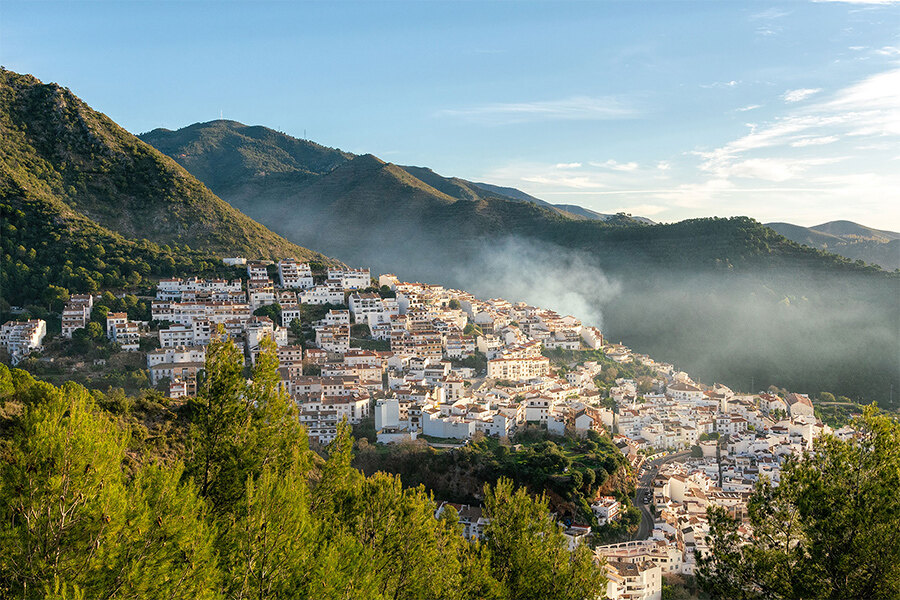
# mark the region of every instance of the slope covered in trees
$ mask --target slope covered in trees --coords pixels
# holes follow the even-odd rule
[[[271,345],[262,353],[249,382],[244,378],[241,355],[231,341],[210,344],[205,378],[197,399],[183,409],[181,428],[162,434],[153,444],[133,442],[140,427],[128,418],[129,406],[69,383],[58,389],[0,364],[0,398],[4,406],[0,443],[0,595],[21,598],[216,598],[529,599],[533,598],[594,599],[603,589],[603,575],[585,546],[571,554],[544,498],[533,498],[504,479],[485,490],[485,509],[491,520],[481,544],[466,541],[452,509],[435,518],[435,500],[421,488],[404,488],[398,477],[381,473],[366,477],[351,467],[352,447],[349,426],[342,427],[325,460],[310,451],[294,405],[278,386],[276,353]]]
[[[45,278],[56,284],[54,267],[84,268],[105,275],[126,277],[130,273],[165,273],[168,263],[198,262],[223,253],[262,257],[296,256],[301,259],[324,260],[322,256],[285,240],[222,201],[178,164],[118,126],[106,116],[91,109],[67,89],[3,69],[0,73],[0,182],[3,216],[3,271],[6,278],[3,296],[24,296],[15,288],[22,284],[38,290],[42,281],[25,274],[18,261],[31,271],[51,267]],[[118,275],[90,264],[95,258],[103,263],[104,255],[127,258],[132,264],[117,264]],[[104,248],[104,254],[87,252],[83,244]]]
[[[864,401],[889,402],[891,385],[900,390],[900,335],[899,276],[795,243],[748,217],[698,219],[663,225],[648,225],[629,218],[605,220],[574,219],[523,198],[502,195],[503,189],[440,176],[427,169],[395,166],[370,155],[351,157],[330,169],[307,168],[290,173],[256,174],[238,181],[226,181],[227,161],[220,151],[207,151],[203,162],[208,184],[228,202],[292,240],[311,245],[346,262],[398,274],[403,279],[435,282],[468,290],[484,297],[498,296],[556,308],[603,327],[608,339],[622,342],[711,382],[718,381],[742,391],[763,389],[772,384],[803,392],[830,391]],[[145,136],[188,168],[197,160],[192,139],[216,123]],[[248,151],[262,151],[255,143]]]

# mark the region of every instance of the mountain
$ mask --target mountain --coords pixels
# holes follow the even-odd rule
[[[145,239],[160,246],[179,245],[184,255],[197,251],[210,254],[238,254],[254,257],[296,256],[305,260],[328,261],[326,257],[285,240],[220,199],[178,163],[118,126],[109,117],[92,109],[63,86],[41,83],[35,77],[4,70],[0,72],[0,172],[5,214],[12,215],[32,233],[50,228],[38,245],[44,255],[66,255],[68,245],[104,240],[122,247],[122,252]]]
[[[845,258],[799,245],[748,217],[696,219],[668,225],[647,224],[626,215],[613,215],[605,220],[585,218],[540,202],[518,191],[439,175],[424,167],[400,167],[370,155],[335,157],[333,169],[300,164],[291,172],[253,173],[237,181],[227,172],[229,151],[214,147],[199,157],[186,152],[205,128],[244,130],[241,124],[212,122],[168,133],[158,130],[144,136],[182,164],[204,164],[204,182],[224,200],[288,238],[319,249],[346,262],[417,279],[466,289],[484,297],[500,296],[554,308],[603,327],[607,336],[710,381],[719,381],[741,390],[762,389],[773,383],[803,392],[829,391],[868,400],[888,401],[891,383],[900,390],[900,371],[894,358],[900,353],[899,277]]]
[[[780,222],[768,223],[767,226],[784,236],[798,243],[840,255],[853,260],[858,260],[877,265],[889,270],[900,269],[900,233],[870,228],[850,221],[839,220],[826,223],[812,227],[806,227]]]
[[[140,136],[142,140],[168,155],[173,156],[192,173],[203,181],[214,182],[215,186],[237,183],[253,177],[262,177],[290,173],[325,173],[353,158],[352,154],[325,147],[306,140],[300,140],[262,126],[247,126],[234,121],[221,120],[208,123],[196,124],[174,132],[166,129],[157,129]]]
[[[533,202],[540,206],[554,210],[568,216],[597,220],[608,220],[618,215],[600,213],[577,205],[565,204],[552,204],[532,196],[515,188],[509,187],[503,187],[485,183],[474,183],[474,185],[489,191],[508,197],[524,201]],[[653,221],[644,217],[632,217],[636,221],[647,224],[654,224]]]
[[[323,175],[354,158],[353,154],[322,146],[307,140],[300,140],[268,128],[259,126],[248,126],[231,120],[219,120],[195,124],[176,131],[160,128],[141,135],[141,139],[175,159],[215,192],[241,185],[249,180],[257,180],[298,182],[312,175]],[[454,177],[443,177],[426,167],[398,166],[411,175],[447,196],[462,200],[477,200],[491,198],[529,202],[569,217],[608,220],[616,215],[605,215],[573,205],[554,205],[515,189],[474,182]]]

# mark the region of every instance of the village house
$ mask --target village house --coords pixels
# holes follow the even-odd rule
[[[46,335],[46,322],[42,319],[33,319],[26,321],[9,321],[0,326],[0,344],[10,355],[12,364],[15,365],[33,352],[43,350],[42,341]]]
[[[89,294],[80,295],[76,294],[71,296],[62,313],[62,328],[61,333],[63,337],[71,338],[75,330],[86,327],[90,317],[93,305],[93,296]]]

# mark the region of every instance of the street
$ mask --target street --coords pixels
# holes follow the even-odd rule
[[[647,539],[651,534],[653,527],[653,516],[650,509],[650,505],[645,503],[643,497],[648,491],[652,493],[652,481],[656,476],[661,465],[681,459],[691,454],[690,449],[679,452],[643,464],[644,474],[638,478],[634,500],[634,505],[640,509],[642,518],[637,531],[631,540],[638,540]]]

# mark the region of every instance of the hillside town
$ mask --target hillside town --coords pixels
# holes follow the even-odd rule
[[[817,419],[809,396],[793,393],[739,394],[722,385],[704,385],[674,367],[605,340],[601,330],[549,309],[498,298],[482,300],[467,292],[421,283],[403,282],[390,273],[373,278],[368,269],[331,268],[315,276],[310,265],[287,258],[276,263],[229,258],[225,264],[246,268],[246,277],[232,279],[171,278],[157,282],[149,322],[131,322],[125,312],[107,313],[105,335],[124,352],[141,352],[143,339],[152,342],[145,359],[149,382],[177,400],[196,395],[210,340],[225,335],[242,345],[247,366],[255,363],[267,338],[276,344],[282,388],[296,403],[312,444],[320,448],[333,441],[343,420],[356,425],[371,419],[380,445],[420,439],[446,447],[460,446],[481,435],[508,440],[524,427],[537,426],[559,436],[584,436],[592,431],[609,436],[627,458],[638,481],[638,505],[645,511],[646,531],[635,540],[595,547],[595,555],[606,566],[609,599],[660,599],[663,574],[692,575],[708,531],[707,506],[724,506],[735,518],[746,520],[748,499],[755,483],[763,476],[777,484],[783,460],[811,449],[814,439],[832,429]],[[15,364],[40,349],[48,326],[43,320],[9,321],[0,328],[0,342]],[[70,338],[89,323],[95,299],[92,295],[72,295],[62,314],[62,336]],[[626,507],[613,496],[598,496],[590,506],[599,527],[617,521]],[[478,539],[486,521],[479,506],[455,505],[467,538]],[[616,377],[610,386],[597,385],[617,365],[638,365],[653,375],[637,379]],[[565,530],[571,545],[588,542],[592,527],[573,524]],[[550,360],[564,352],[593,351],[593,360]],[[852,436],[850,428],[832,432],[840,436]],[[450,504],[439,502],[438,515]]]

